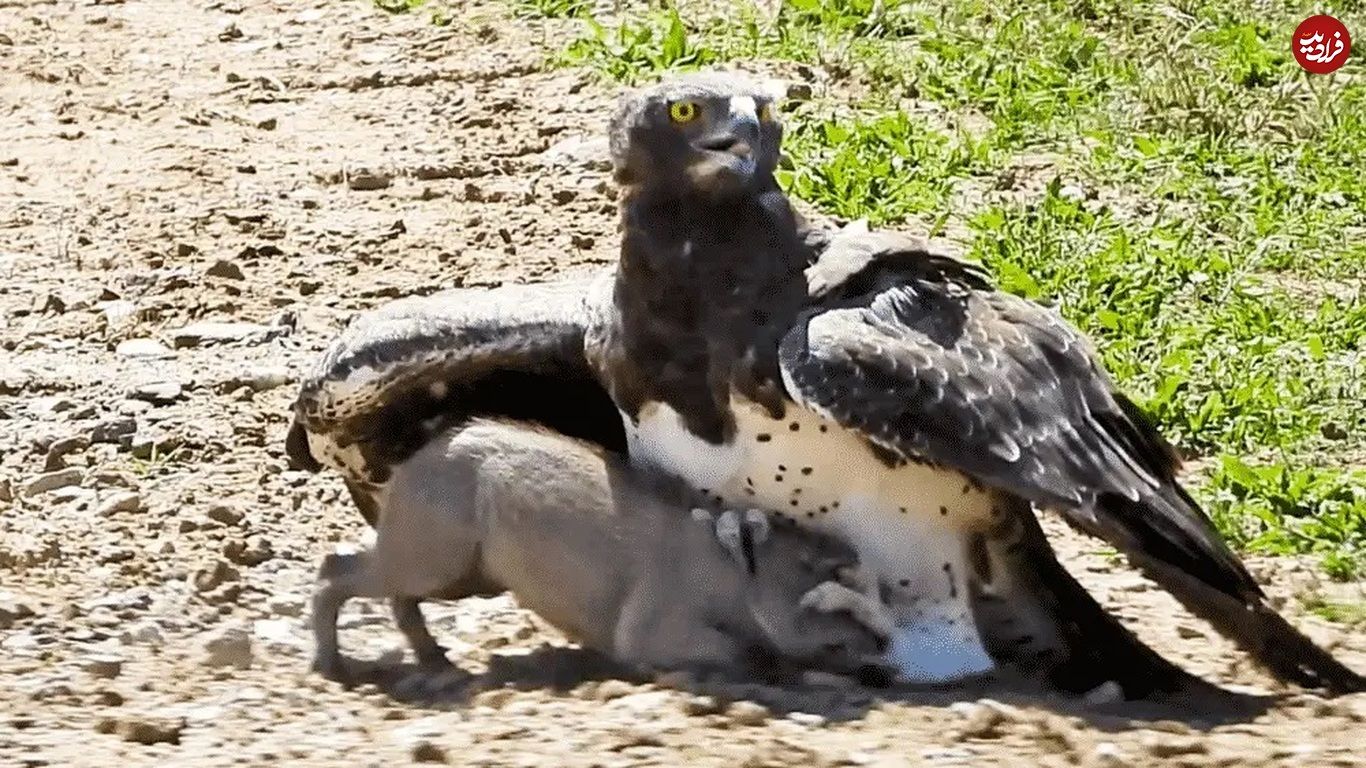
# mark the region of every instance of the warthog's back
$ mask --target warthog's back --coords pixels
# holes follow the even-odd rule
[[[637,474],[619,459],[581,441],[524,424],[476,421],[425,448],[397,472],[387,508],[406,507],[401,514],[444,524],[425,523],[419,539],[404,542],[433,557],[441,547],[457,547],[478,540],[480,577],[513,592],[522,606],[537,613],[573,637],[599,647],[610,647],[610,634],[628,594],[641,580],[671,569],[691,569],[710,556],[725,566],[709,526],[693,524],[677,486]],[[412,515],[415,502],[432,510]]]

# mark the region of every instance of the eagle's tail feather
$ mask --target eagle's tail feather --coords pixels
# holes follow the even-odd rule
[[[1016,530],[1011,537],[1018,544],[1005,567],[1040,610],[1055,636],[1053,652],[1038,661],[1052,686],[1071,693],[1084,693],[1111,681],[1119,685],[1128,700],[1166,693],[1210,691],[1214,687],[1168,661],[1147,645],[1095,600],[1058,560],[1028,503],[1018,499],[1012,515]],[[1020,659],[1022,666],[1030,666],[1028,659]]]
[[[1347,667],[1301,632],[1292,626],[1259,595],[1247,595],[1243,600],[1213,587],[1183,570],[1163,561],[1130,554],[1130,559],[1151,578],[1162,586],[1195,615],[1207,621],[1219,632],[1233,641],[1278,679],[1336,694],[1366,692],[1366,678]]]
[[[1122,548],[1132,563],[1171,594],[1188,609],[1238,645],[1279,680],[1338,694],[1366,691],[1366,677],[1352,671],[1294,627],[1267,604],[1265,593],[1219,536],[1194,500],[1172,480],[1155,493],[1135,502],[1116,496],[1106,499],[1110,515],[1136,523],[1187,520],[1204,523],[1199,536],[1183,536],[1180,529],[1133,526],[1148,533],[1134,545]]]

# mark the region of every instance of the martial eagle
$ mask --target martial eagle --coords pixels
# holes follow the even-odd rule
[[[819,527],[847,538],[874,569],[899,626],[889,656],[907,680],[950,681],[983,672],[1004,661],[1044,672],[1058,686],[1077,691],[1114,679],[1130,697],[1179,688],[1190,678],[1142,644],[1100,607],[1058,563],[1035,518],[1034,508],[1059,513],[1072,525],[1113,545],[1135,565],[1282,679],[1338,692],[1366,690],[1366,681],[1308,640],[1269,606],[1264,593],[1176,479],[1177,455],[1103,371],[1087,340],[1051,310],[996,289],[982,271],[916,239],[888,233],[824,234],[803,224],[774,180],[783,130],[767,91],[738,76],[703,73],[625,94],[610,126],[611,155],[621,201],[622,249],[616,270],[597,279],[481,292],[461,291],[396,303],[352,327],[325,355],[297,400],[290,453],[305,464],[328,463],[344,472],[359,501],[382,491],[387,470],[448,420],[483,411],[532,418],[628,452],[633,465],[664,468],[720,505],[771,509],[793,524]]]

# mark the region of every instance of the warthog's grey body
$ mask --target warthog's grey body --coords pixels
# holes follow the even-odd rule
[[[478,421],[438,436],[397,468],[378,503],[377,540],[373,550],[326,558],[314,600],[315,667],[337,678],[346,675],[337,646],[337,613],[349,596],[392,597],[396,620],[422,662],[444,662],[444,652],[427,631],[417,604],[424,598],[454,599],[512,591],[518,601],[585,646],[642,669],[698,669],[752,675],[756,659],[786,670],[807,667],[852,673],[878,654],[890,625],[875,600],[839,584],[836,576],[857,564],[853,549],[825,535],[782,527],[752,537],[751,569],[719,540],[710,516],[692,514],[680,487],[629,468],[622,460],[579,441],[519,424]]]

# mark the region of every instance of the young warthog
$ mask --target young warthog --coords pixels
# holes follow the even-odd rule
[[[445,663],[444,651],[428,632],[418,605],[423,598],[453,599],[511,591],[523,607],[533,610],[581,644],[639,669],[708,671],[741,676],[770,676],[808,668],[845,673],[867,670],[884,648],[892,624],[875,598],[857,587],[856,554],[842,542],[813,532],[767,526],[767,518],[752,510],[743,517],[726,511],[719,520],[688,506],[680,486],[631,470],[622,460],[578,441],[522,425],[478,420],[439,436],[397,468],[378,500],[377,540],[372,550],[326,557],[314,598],[315,668],[333,678],[346,678],[346,669],[337,647],[337,616],[342,603],[352,596],[391,597],[396,622],[423,663]]]

